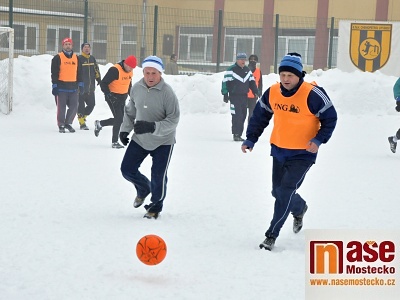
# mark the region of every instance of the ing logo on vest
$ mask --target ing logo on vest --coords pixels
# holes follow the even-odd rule
[[[75,65],[77,64],[73,61],[64,61],[64,65]]]
[[[392,24],[359,23],[351,23],[350,46],[349,52],[352,63],[360,70],[366,72],[373,72],[382,68],[387,63],[390,56],[392,31]]]
[[[287,111],[293,113],[300,113],[300,109],[299,107],[292,104],[290,106],[286,104],[283,104],[275,103],[274,108],[276,110]]]

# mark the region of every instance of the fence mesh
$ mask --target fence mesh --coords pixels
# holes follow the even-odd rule
[[[61,50],[61,40],[68,36],[74,40],[74,52],[80,52],[80,43],[89,42],[92,46],[92,53],[100,63],[113,63],[132,54],[138,57],[141,62],[147,55],[159,55],[166,63],[172,53],[177,54],[180,72],[202,72],[209,73],[221,71],[234,62],[236,53],[243,52],[259,55],[262,70],[265,73],[276,70],[276,63],[288,52],[296,51],[302,54],[306,71],[315,68],[327,68],[336,66],[337,49],[338,19],[320,19],[309,17],[299,17],[289,16],[237,13],[206,11],[142,5],[126,5],[114,3],[100,3],[81,0],[12,0],[0,0],[0,26],[13,26],[15,33],[15,55],[55,54]],[[4,58],[4,51],[0,48],[0,58]],[[13,7],[8,6],[13,2]]]

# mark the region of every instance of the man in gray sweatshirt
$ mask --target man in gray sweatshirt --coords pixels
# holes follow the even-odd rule
[[[179,121],[180,113],[178,100],[173,90],[162,78],[162,74],[164,67],[161,59],[156,56],[148,56],[142,63],[144,77],[132,86],[130,93],[130,101],[125,107],[123,122],[120,129],[120,140],[125,146],[129,143],[121,165],[121,170],[123,177],[135,186],[137,193],[133,206],[137,208],[143,204],[147,196],[151,193],[150,204],[144,206],[146,210],[145,218],[157,219],[163,207],[163,202],[166,195],[167,171],[175,143],[176,129]],[[149,154],[152,158],[151,181],[140,172],[139,168],[143,161]],[[128,137],[132,129],[133,133],[130,144]]]

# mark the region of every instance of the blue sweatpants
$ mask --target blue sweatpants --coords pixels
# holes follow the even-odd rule
[[[306,174],[313,164],[315,162],[304,160],[287,160],[282,162],[273,157],[272,186],[272,194],[275,199],[274,214],[270,226],[265,235],[269,237],[273,237],[277,238],[281,229],[287,218],[290,212],[295,216],[300,215],[303,211],[306,201],[297,193],[297,189],[301,186]]]
[[[162,145],[153,150],[147,150],[143,148],[134,141],[132,140],[129,145],[124,156],[121,166],[121,170],[123,177],[134,185],[136,189],[138,198],[144,198],[151,193],[151,203],[148,209],[149,212],[161,212],[163,207],[163,202],[166,196],[167,184],[167,171],[173,150],[173,145]],[[151,181],[138,170],[144,160],[149,154],[152,158],[151,177]]]

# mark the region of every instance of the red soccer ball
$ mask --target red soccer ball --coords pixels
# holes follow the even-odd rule
[[[136,253],[139,260],[143,263],[147,265],[156,265],[160,263],[165,259],[167,251],[167,247],[165,241],[160,237],[156,235],[146,235],[141,238],[138,242],[136,248]]]

